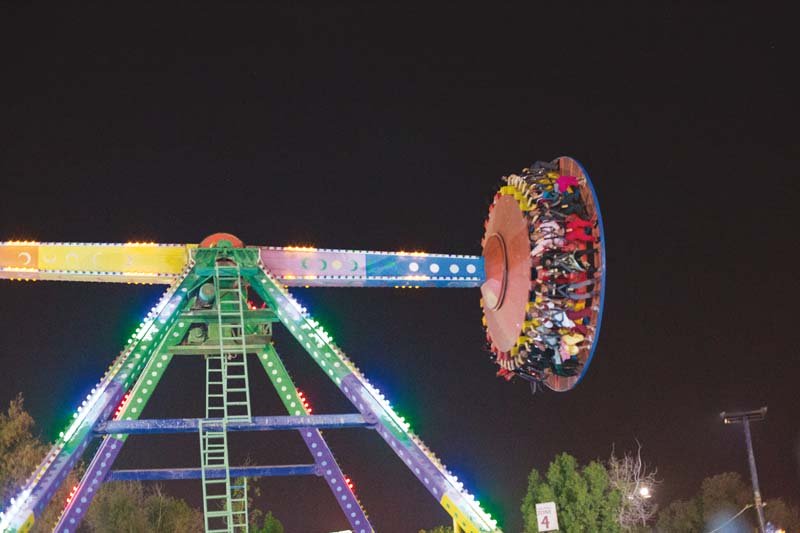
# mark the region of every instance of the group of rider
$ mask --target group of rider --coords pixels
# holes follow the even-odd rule
[[[551,373],[563,376],[573,376],[579,374],[582,363],[578,356],[582,348],[590,344],[593,334],[591,319],[598,272],[595,262],[596,252],[595,219],[589,212],[581,195],[580,184],[576,177],[561,174],[557,163],[537,162],[522,175],[530,199],[536,203],[529,228],[532,246],[533,284],[533,297],[526,310],[525,342],[517,348],[524,361],[513,373],[535,381],[542,381]]]

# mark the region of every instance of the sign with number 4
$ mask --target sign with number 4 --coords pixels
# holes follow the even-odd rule
[[[536,509],[538,529],[539,532],[555,531],[559,529],[555,502],[548,502],[536,504]]]

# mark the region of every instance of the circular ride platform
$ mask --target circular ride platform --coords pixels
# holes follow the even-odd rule
[[[490,208],[482,241],[486,278],[481,288],[485,327],[493,359],[499,367],[498,375],[509,380],[516,376],[535,383],[542,383],[552,390],[565,391],[574,387],[585,374],[593,356],[601,324],[605,285],[605,242],[598,200],[587,172],[577,161],[569,157],[560,157],[550,162],[538,162],[523,171],[506,177]]]

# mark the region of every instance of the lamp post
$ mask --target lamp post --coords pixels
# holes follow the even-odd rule
[[[759,529],[761,533],[766,533],[766,528],[764,514],[752,444],[750,428],[749,422],[763,420],[767,412],[767,407],[765,406],[757,410],[738,412],[721,412],[720,416],[725,424],[741,423],[743,425],[748,454],[749,465],[754,495],[755,506],[757,513],[759,524]]]

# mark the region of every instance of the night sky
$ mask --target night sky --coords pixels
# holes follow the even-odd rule
[[[584,163],[598,190],[607,237],[608,273],[605,317],[595,358],[585,379],[573,392],[531,395],[528,385],[497,380],[484,348],[478,290],[325,289],[295,291],[366,375],[381,387],[422,438],[486,505],[509,533],[521,530],[519,507],[530,468],[544,469],[557,453],[565,450],[584,462],[643,444],[644,458],[659,469],[656,497],[663,504],[693,495],[703,477],[730,470],[748,476],[741,428],[722,425],[719,411],[770,406],[767,420],[752,426],[763,495],[800,502],[800,422],[798,418],[797,279],[798,120],[795,29],[779,6],[747,4],[570,8],[539,2],[529,9],[395,6],[245,8],[187,6],[180,11],[91,8],[83,11],[4,7],[0,16],[0,238],[55,241],[196,243],[214,231],[231,231],[248,243],[479,254],[484,218],[501,176],[540,160],[569,154]],[[0,403],[22,392],[46,439],[55,437],[164,287],[4,282],[0,284]],[[379,532],[407,532],[449,521],[445,513],[373,431],[350,430],[325,433]],[[347,526],[320,478],[262,480],[261,508],[273,510],[291,532],[327,532]],[[177,359],[148,406],[144,417],[203,416],[202,360]],[[179,438],[130,439],[117,464],[122,467],[197,466],[196,435]],[[281,332],[275,341],[297,383],[318,413],[352,411],[345,399]],[[307,461],[307,453],[295,434],[235,435],[234,456],[263,464]],[[251,367],[256,414],[279,414],[280,406],[256,367]],[[169,491],[200,505],[200,483],[166,485]]]

